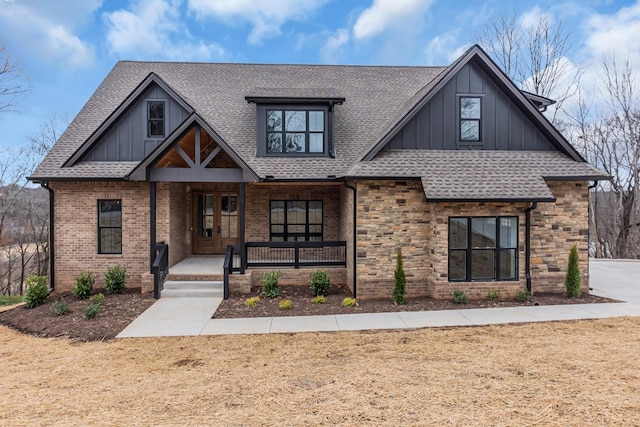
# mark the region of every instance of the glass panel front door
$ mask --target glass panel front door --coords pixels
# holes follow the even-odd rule
[[[238,244],[238,197],[237,193],[206,192],[194,194],[194,217],[195,223],[193,241],[193,254],[223,254],[227,245],[233,245]]]

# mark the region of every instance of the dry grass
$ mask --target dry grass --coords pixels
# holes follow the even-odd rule
[[[0,326],[0,350],[3,366],[0,400],[0,425],[167,425],[275,426],[286,425],[435,425],[494,426],[535,425],[640,425],[640,317],[604,320],[407,331],[133,339],[79,344],[65,339],[32,338]]]

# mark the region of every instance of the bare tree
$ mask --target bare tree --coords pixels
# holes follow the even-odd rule
[[[20,97],[26,93],[29,89],[28,83],[24,77],[24,73],[17,61],[10,57],[3,45],[0,45],[0,112],[6,111],[10,111],[18,105]]]
[[[592,114],[583,106],[574,115],[574,120],[585,154],[592,164],[611,175],[611,181],[600,185],[599,190],[593,198],[594,224],[596,243],[596,255],[617,258],[640,258],[640,105],[638,88],[632,63],[627,59],[621,65],[612,55],[603,63],[603,95],[606,102],[604,110]]]
[[[524,25],[520,16],[515,12],[508,12],[501,15],[486,26],[480,34],[474,37],[479,43],[511,79],[519,85],[521,89],[541,96],[555,99],[556,104],[551,121],[557,123],[558,111],[562,110],[564,102],[575,94],[580,79],[581,67],[574,65],[577,50],[574,44],[571,31],[562,20],[553,21],[546,15],[540,15],[538,21]]]

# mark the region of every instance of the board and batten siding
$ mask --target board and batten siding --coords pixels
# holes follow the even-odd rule
[[[165,108],[165,137],[178,127],[188,116],[188,112],[166,92],[154,83],[142,95],[122,116],[96,143],[83,158],[83,160],[104,161],[141,161],[160,144],[164,138],[147,138],[147,101],[154,100],[161,100],[166,101]]]
[[[420,149],[443,150],[472,149],[497,150],[558,150],[555,146],[544,136],[525,114],[521,108],[507,96],[503,90],[475,63],[469,62],[439,91],[431,99],[391,140],[385,147],[392,149]],[[481,142],[459,141],[459,96],[481,96]]]

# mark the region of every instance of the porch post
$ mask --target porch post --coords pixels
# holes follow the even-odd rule
[[[150,223],[150,273],[153,273],[152,267],[155,259],[156,245],[156,181],[150,181],[149,186],[150,194],[149,198],[150,208],[150,215],[149,219]]]
[[[239,235],[240,245],[241,267],[241,274],[245,273],[247,259],[246,261],[245,228],[245,182],[241,182],[239,186],[239,206],[240,226]]]

